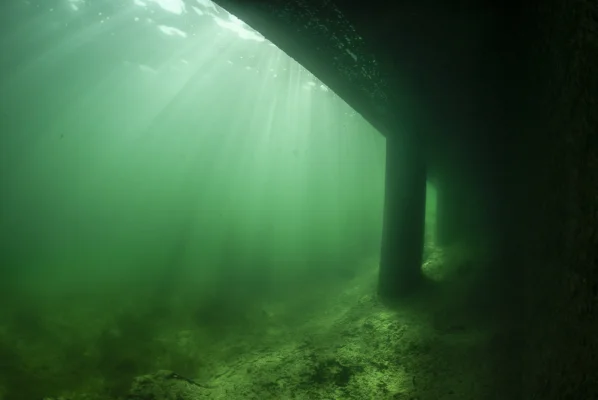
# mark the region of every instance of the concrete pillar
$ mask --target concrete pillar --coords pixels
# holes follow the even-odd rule
[[[394,137],[387,136],[386,145],[386,180],[383,231],[378,288],[380,296],[385,300],[395,300],[407,294],[415,289],[420,285],[422,278],[421,269],[423,250],[426,190],[426,166],[421,144],[419,139],[413,135],[402,134]]]
[[[460,240],[461,236],[462,215],[463,202],[461,198],[461,194],[457,186],[446,180],[439,180],[436,186],[437,193],[436,216],[436,230],[435,234],[436,244],[443,246],[449,246]]]

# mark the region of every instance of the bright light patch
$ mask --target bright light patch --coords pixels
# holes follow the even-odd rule
[[[163,25],[158,26],[158,28],[164,33],[170,36],[179,36],[185,38],[187,37],[187,34],[179,29],[176,28]]]
[[[218,13],[220,12],[218,8],[214,3],[213,1],[209,0],[197,0],[198,4],[205,8],[214,12],[214,13]]]
[[[309,81],[304,84],[304,88],[307,89],[311,90],[312,89],[316,86],[316,83],[312,81]]]
[[[229,21],[214,16],[214,19],[218,25],[224,28],[236,33],[240,38],[248,40],[253,40],[261,42],[265,40],[263,36],[256,31],[252,29],[242,21],[238,18],[230,14],[229,15]]]
[[[78,11],[80,8],[80,7],[84,5],[84,0],[68,0],[69,5],[72,10],[74,11]]]
[[[148,0],[156,4],[160,7],[166,11],[179,15],[183,14],[185,11],[185,3],[181,0]]]

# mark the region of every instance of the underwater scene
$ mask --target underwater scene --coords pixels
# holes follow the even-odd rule
[[[445,247],[435,244],[435,187],[428,184],[423,271],[434,288],[393,307],[381,303],[376,290],[383,217],[385,173],[385,138],[322,82],[254,29],[209,0],[12,0],[5,6],[2,47],[0,86],[2,106],[0,149],[2,196],[0,207],[0,400],[364,399],[485,399],[492,378],[491,363],[485,352],[493,337],[492,326],[474,323],[461,305],[475,301],[477,289],[471,287],[484,250],[460,245]]]

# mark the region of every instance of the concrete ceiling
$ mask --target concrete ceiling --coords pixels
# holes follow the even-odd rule
[[[407,133],[420,135],[426,143],[430,159],[439,160],[451,153],[451,147],[456,157],[479,152],[471,150],[481,141],[480,129],[494,107],[491,93],[500,74],[496,66],[500,64],[499,56],[494,48],[497,38],[495,33],[501,17],[496,7],[484,2],[456,1],[448,5],[436,0],[387,2],[375,0],[366,2],[317,0],[216,0],[217,3],[259,31],[314,74],[363,116],[384,135]]]
[[[372,123],[385,135],[388,131],[386,116],[390,111],[389,88],[382,73],[377,59],[367,44],[365,39],[352,22],[341,10],[328,1],[320,0],[295,1],[281,0],[262,1],[258,0],[218,0],[217,3],[256,29],[315,75]]]

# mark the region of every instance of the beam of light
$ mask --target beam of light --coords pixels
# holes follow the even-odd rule
[[[313,75],[256,31],[209,0],[200,0],[189,6],[179,0],[114,0],[106,11],[92,9],[92,1],[64,0],[63,6],[44,11],[43,28],[58,35],[39,52],[31,53],[3,84],[14,97],[9,109],[14,119],[14,135],[4,139],[3,153],[11,153],[11,192],[5,203],[7,229],[19,225],[15,240],[26,240],[35,231],[36,242],[29,243],[34,263],[66,266],[62,275],[54,270],[47,275],[60,276],[78,274],[97,279],[101,276],[117,276],[135,268],[163,268],[171,248],[185,248],[186,254],[176,259],[205,275],[215,275],[225,261],[238,264],[237,270],[322,270],[335,260],[346,263],[376,248],[375,238],[381,222],[384,158],[384,140],[366,121]],[[182,225],[192,223],[186,246],[175,246]],[[30,117],[31,123],[25,123],[17,116],[26,111]],[[35,205],[35,198],[44,198],[43,208]]]

